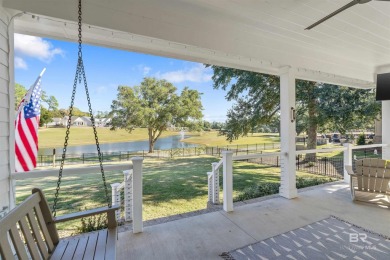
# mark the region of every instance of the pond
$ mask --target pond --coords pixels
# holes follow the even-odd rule
[[[106,143],[100,144],[100,148],[102,152],[108,152],[131,151],[148,151],[149,147],[149,144],[147,140],[143,141],[120,142],[116,143]],[[158,150],[162,150],[174,148],[185,148],[196,147],[199,145],[182,142],[183,137],[181,134],[176,136],[172,136],[160,138],[155,143],[154,149]],[[67,154],[97,153],[96,144],[90,144],[92,145],[68,146],[67,149]],[[52,155],[53,151],[53,148],[44,148],[39,150],[39,155]],[[57,155],[62,153],[63,147],[55,147]],[[186,136],[183,138],[187,138],[190,136]]]

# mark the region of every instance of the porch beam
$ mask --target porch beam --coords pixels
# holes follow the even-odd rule
[[[280,106],[281,116],[280,120],[281,142],[281,185],[279,190],[280,196],[290,199],[297,197],[295,160],[296,154],[295,140],[296,132],[296,124],[294,116],[295,112],[295,82],[296,78],[293,70],[289,67],[285,67],[280,70]]]

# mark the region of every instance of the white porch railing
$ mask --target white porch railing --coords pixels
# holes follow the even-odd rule
[[[124,220],[128,222],[132,221],[133,229],[133,233],[138,233],[143,231],[142,210],[142,170],[142,166],[143,158],[137,157],[131,159],[133,163],[132,169],[123,171],[124,177],[124,181],[121,183],[115,183],[111,184],[112,190],[112,205],[122,205],[121,196],[122,190],[124,194]],[[119,209],[116,213],[117,220],[121,219],[121,213]]]
[[[143,231],[142,210],[142,169],[143,157],[135,157],[130,159],[132,160],[132,165],[126,164],[122,164],[104,165],[105,171],[115,171],[122,170],[124,174],[124,181],[121,183],[115,183],[111,184],[112,190],[112,205],[121,205],[121,200],[120,191],[123,190],[125,195],[124,207],[125,221],[132,221],[133,227],[133,233],[138,233]],[[14,173],[11,177],[13,182],[30,178],[40,178],[50,176],[58,176],[58,169],[50,169],[48,170],[36,170],[28,172],[22,172]],[[96,165],[90,165],[92,166],[74,167],[65,168],[63,173],[67,175],[78,174],[76,175],[91,173],[95,173],[100,171],[100,166]],[[121,215],[121,211],[119,209],[116,213],[117,219],[119,219]]]
[[[212,163],[212,171],[207,173],[208,177],[208,203],[219,204],[220,200],[219,196],[220,192],[219,182],[220,168],[223,167],[223,171],[222,175],[223,181],[223,208],[226,212],[233,211],[233,161],[238,160],[242,160],[262,158],[276,156],[280,156],[281,152],[263,153],[234,156],[232,151],[222,151],[223,158],[218,162]],[[315,153],[327,153],[337,151],[344,151],[344,165],[352,165],[352,151],[357,149],[387,147],[387,144],[383,144],[363,145],[357,146],[347,143],[341,147],[310,150],[297,150],[295,155]],[[350,179],[344,167],[344,182],[349,183]]]

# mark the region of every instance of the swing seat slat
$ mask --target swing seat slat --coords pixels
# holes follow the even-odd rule
[[[117,225],[115,212],[120,206],[104,207],[53,218],[46,199],[40,189],[33,189],[33,193],[23,202],[2,219],[0,221],[0,254],[2,259],[40,259],[115,259],[116,255]],[[107,213],[108,224],[108,228],[101,230],[62,239],[59,239],[58,233],[55,224],[58,223],[90,216]]]

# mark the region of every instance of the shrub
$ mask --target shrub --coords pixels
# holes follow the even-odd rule
[[[334,181],[332,178],[327,179],[314,177],[315,178],[309,178],[297,177],[296,182],[296,186],[298,189],[308,187],[322,184]]]
[[[235,203],[237,201],[249,200],[250,199],[276,194],[279,192],[280,183],[259,183],[261,184],[249,186],[239,193],[234,199]],[[298,189],[313,186],[335,181],[331,178],[327,179],[315,177],[306,178],[302,177],[297,177],[296,182],[297,180],[296,186]]]
[[[315,165],[315,163],[313,162],[309,162],[308,165],[308,167],[314,167]]]
[[[90,217],[84,218],[81,219],[81,227],[80,225],[77,229],[77,231],[79,234],[88,232],[95,231],[107,228],[108,224],[107,222],[107,218],[105,214],[101,215],[93,216]]]
[[[364,133],[363,133],[359,135],[357,141],[357,145],[365,145],[366,144],[365,141],[365,137]]]
[[[262,184],[250,186],[244,189],[235,199],[235,201],[241,201],[250,199],[269,195],[276,194],[279,192],[280,183],[260,183]]]

